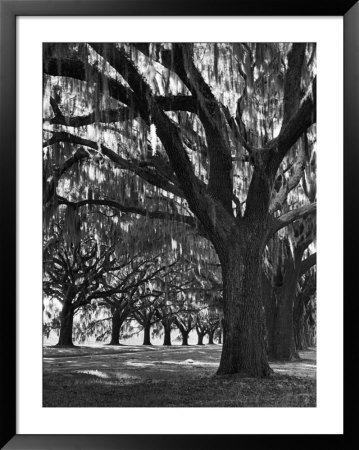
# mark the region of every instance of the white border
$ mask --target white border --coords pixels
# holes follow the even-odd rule
[[[343,433],[342,329],[343,305],[342,289],[343,195],[342,165],[343,157],[343,92],[343,21],[341,17],[332,18],[254,17],[201,18],[187,17],[110,17],[106,18],[18,17],[17,22],[17,127],[18,132],[17,167],[18,246],[17,265],[18,286],[17,309],[17,434],[95,434],[99,433],[140,434],[203,433],[208,434]],[[219,411],[209,408],[187,408],[185,412],[179,408],[100,408],[42,408],[41,261],[42,216],[41,211],[42,181],[41,169],[42,71],[42,41],[71,42],[94,41],[102,42],[164,41],[215,42],[301,41],[318,42],[318,241],[318,406],[314,408],[223,408]]]

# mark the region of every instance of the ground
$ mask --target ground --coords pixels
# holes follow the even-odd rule
[[[43,406],[60,407],[85,406],[92,407],[236,407],[248,406],[253,407],[316,407],[316,355],[313,349],[300,353],[301,360],[287,363],[270,362],[274,372],[269,379],[253,379],[236,376],[216,376],[222,347],[218,345],[192,346],[184,347],[177,345],[171,347],[157,346],[135,346],[81,346],[72,348],[44,347],[43,372]]]

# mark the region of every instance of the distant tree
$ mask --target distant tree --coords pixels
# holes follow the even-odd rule
[[[89,226],[84,222],[81,230],[80,219],[76,211],[68,207],[65,211],[65,216],[60,225],[55,222],[51,224],[45,240],[44,249],[44,272],[43,289],[46,296],[55,298],[63,304],[60,316],[60,333],[58,345],[73,345],[72,338],[73,317],[75,312],[80,311],[90,304],[116,306],[123,318],[123,314],[126,310],[123,297],[121,305],[115,299],[119,296],[127,296],[137,290],[141,285],[149,282],[154,277],[167,268],[168,264],[162,265],[158,264],[160,256],[154,252],[153,240],[148,248],[146,240],[136,240],[136,235],[130,234],[123,230],[114,232],[107,236],[105,225],[113,224],[111,218],[104,221],[98,220],[94,226]],[[134,223],[135,230],[142,227],[141,223]],[[130,299],[126,306],[132,305]],[[116,243],[111,243],[112,238]],[[119,324],[117,320],[115,327]]]
[[[204,345],[203,341],[204,337],[208,332],[207,323],[206,321],[207,317],[207,311],[203,310],[202,310],[196,314],[195,328],[197,333],[198,340],[197,341],[197,345]]]
[[[310,347],[315,346],[316,324],[316,267],[313,266],[307,270],[303,269],[303,275],[299,281],[297,288],[297,293],[295,299],[293,316],[294,326],[294,335],[296,347],[299,350],[306,350]],[[307,258],[315,259],[314,258],[314,253]]]
[[[128,301],[125,297],[121,296],[113,296],[113,303],[110,309],[112,318],[111,335],[111,339],[108,345],[120,345],[120,331],[123,324],[129,316],[131,311],[131,308]]]
[[[219,326],[216,330],[214,335],[214,339],[217,339],[218,344],[222,344],[222,335],[223,333],[222,328],[222,324],[220,319],[220,323]]]
[[[163,293],[163,300],[157,307],[156,313],[163,327],[164,337],[164,341],[163,345],[171,345],[171,330],[176,324],[181,323],[181,319],[178,319],[183,313],[186,314],[195,308],[194,303],[190,306],[188,299],[190,294],[192,298],[196,298],[198,291],[203,289],[201,282],[199,281],[194,269],[196,262],[183,258],[181,264],[174,266],[172,270],[161,280],[159,280],[160,285],[158,287]],[[182,323],[182,331],[186,334],[184,327]],[[187,344],[188,342],[188,333],[187,335]]]
[[[269,247],[271,251],[273,259],[270,265],[269,281],[265,275],[263,281],[266,287],[266,318],[268,337],[268,352],[270,357],[276,360],[290,360],[299,358],[295,342],[293,316],[297,286],[300,277],[316,263],[316,252],[310,254],[307,249],[312,244],[314,237],[313,232],[315,229],[314,224],[309,222],[295,226],[292,234],[287,234],[281,238],[277,237],[273,239]],[[307,256],[303,258],[306,253]]]
[[[142,326],[144,332],[143,345],[151,345],[151,326],[158,322],[158,318],[156,314],[155,296],[141,300],[141,307],[136,310],[133,314],[134,319]]]
[[[152,287],[152,283],[160,276],[168,271],[169,265],[159,263],[160,255],[152,255],[150,254],[144,255],[140,253],[136,257],[125,260],[120,270],[112,275],[117,278],[110,280],[110,285],[115,286],[115,290],[121,294],[107,295],[106,291],[102,302],[110,308],[112,316],[112,328],[110,345],[119,345],[120,331],[122,325],[128,317],[138,314],[143,305],[138,303],[154,296],[158,297],[161,294],[158,292],[154,294],[145,289],[147,285]],[[98,296],[102,295],[99,292]]]
[[[45,295],[57,299],[62,305],[60,316],[60,332],[58,346],[73,346],[72,338],[73,318],[75,311],[91,303],[93,296],[99,293],[105,281],[105,274],[115,269],[116,262],[113,256],[115,248],[100,244],[93,236],[76,242],[64,243],[62,229],[44,244],[44,258],[43,262],[44,270],[43,290]]]
[[[214,311],[210,310],[208,314],[207,323],[207,332],[209,341],[208,344],[214,344],[214,337],[216,332],[219,328],[220,324],[220,318],[219,314]]]
[[[175,324],[179,331],[180,331],[182,339],[182,343],[183,347],[188,345],[188,340],[189,334],[195,326],[195,314],[192,310],[188,311],[189,310],[184,309],[181,313],[176,315],[174,321]]]

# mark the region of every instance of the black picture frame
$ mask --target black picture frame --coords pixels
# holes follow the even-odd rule
[[[355,216],[356,203],[355,184],[359,167],[358,161],[359,123],[359,2],[352,0],[331,3],[324,1],[303,0],[299,3],[280,0],[243,0],[235,2],[226,1],[170,0],[0,0],[0,180],[1,206],[0,235],[2,260],[4,264],[1,273],[2,286],[1,361],[1,401],[2,417],[0,446],[7,449],[129,449],[189,449],[242,447],[247,448],[257,444],[271,447],[274,439],[278,440],[279,435],[76,435],[17,435],[16,430],[16,124],[16,16],[157,16],[251,16],[344,16],[344,207],[345,211],[344,222],[347,239],[344,244],[345,265],[344,284],[347,297],[345,305],[345,410],[348,411],[351,396],[349,375],[356,372],[352,366],[356,357],[355,349],[350,349],[354,340],[355,294],[349,299],[357,265],[350,262],[357,246],[358,222]],[[347,448],[351,433],[354,427],[355,415],[348,415],[344,423],[344,435],[280,435],[281,441],[274,445],[286,445],[295,437],[297,445],[317,445],[323,437],[330,438],[334,448]]]

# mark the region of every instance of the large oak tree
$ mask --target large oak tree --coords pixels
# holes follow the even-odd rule
[[[315,45],[302,43],[288,44],[108,44],[92,43],[76,45],[44,45],[45,92],[49,75],[53,81],[49,98],[54,116],[48,118],[44,147],[66,152],[69,144],[73,149],[56,166],[44,184],[45,208],[52,213],[59,204],[68,204],[69,200],[59,194],[59,180],[84,161],[105,161],[108,192],[105,196],[98,177],[91,177],[99,186],[97,193],[81,198],[72,194],[71,207],[81,208],[87,205],[110,208],[121,213],[143,215],[150,219],[169,218],[195,228],[212,243],[221,264],[223,284],[223,321],[224,341],[218,374],[241,373],[251,376],[267,376],[271,373],[265,349],[263,303],[260,286],[262,254],[267,242],[276,232],[294,221],[315,213],[315,202],[282,210],[288,194],[300,183],[305,165],[298,141],[312,131],[316,120]],[[75,94],[72,108],[61,108],[62,89],[67,92],[72,87]],[[132,177],[115,176],[113,168]],[[76,102],[82,102],[82,115]],[[129,182],[133,188],[128,191]]]

